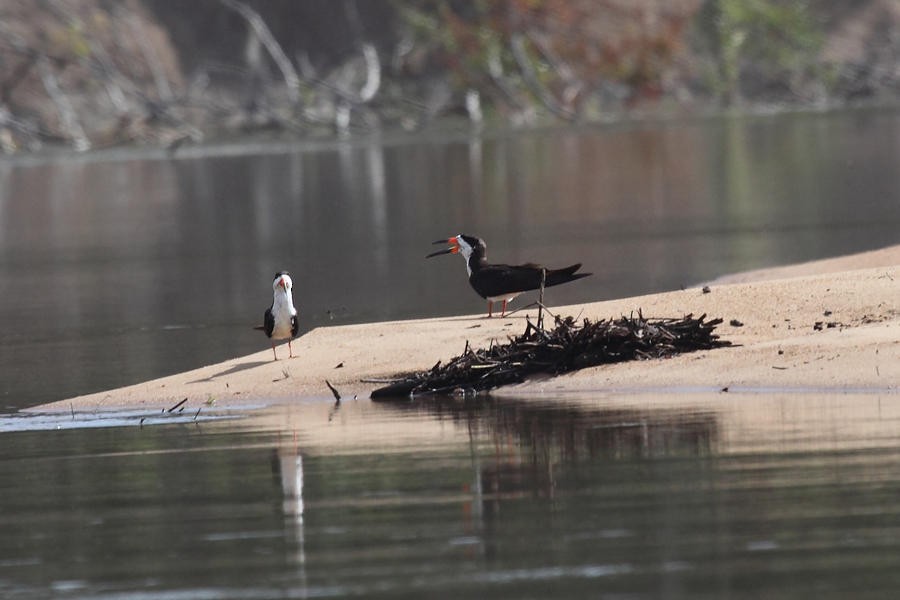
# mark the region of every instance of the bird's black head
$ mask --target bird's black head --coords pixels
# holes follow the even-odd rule
[[[479,258],[486,256],[486,245],[484,241],[477,237],[464,234],[459,234],[451,238],[434,241],[433,244],[449,244],[449,248],[434,252],[426,256],[426,258],[444,254],[453,254],[458,253],[462,255],[467,262],[474,252]]]
[[[471,252],[468,253],[464,252],[467,259],[468,259],[470,253],[473,252],[481,256],[486,255],[486,243],[481,238],[464,234],[460,234],[457,236],[460,240],[460,244],[462,247],[463,242],[471,248]]]

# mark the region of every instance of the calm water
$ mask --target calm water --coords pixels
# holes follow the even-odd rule
[[[0,428],[19,430],[0,434],[0,591],[2,598],[131,599],[229,599],[329,597],[654,598],[891,598],[900,588],[900,404],[896,395],[761,395],[733,394],[636,396],[601,395],[535,400],[492,400],[474,407],[452,402],[387,406],[357,399],[336,408],[326,400],[297,401],[219,421],[192,420],[138,427],[139,414],[0,416]],[[130,427],[60,429],[114,418],[130,422]],[[46,430],[27,432],[29,418]],[[158,423],[174,415],[146,414]]]
[[[464,231],[484,236],[495,261],[583,262],[593,277],[549,291],[550,303],[586,301],[676,288],[738,270],[863,250],[900,242],[900,112],[871,111],[562,130],[474,139],[415,139],[247,151],[181,158],[125,154],[98,159],[19,160],[0,165],[0,597],[147,600],[343,597],[890,598],[900,589],[900,399],[897,395],[743,394],[590,395],[543,399],[494,399],[472,406],[452,401],[395,405],[305,399],[228,411],[205,405],[110,413],[15,413],[25,406],[156,377],[267,347],[253,329],[270,301],[273,271],[291,269],[305,329],[331,324],[481,311],[483,302],[465,284],[463,264],[453,257],[423,261],[432,240]]]
[[[484,303],[468,287],[462,262],[456,256],[424,260],[433,240],[462,232],[478,234],[488,241],[490,258],[498,262],[541,261],[552,266],[581,261],[594,276],[547,292],[550,304],[603,299],[677,288],[733,271],[863,250],[900,242],[900,112],[865,111],[558,130],[474,139],[418,138],[318,146],[231,148],[242,153],[176,158],[120,153],[94,159],[0,161],[0,412],[169,374],[266,348],[264,336],[252,330],[271,301],[271,278],[276,269],[291,269],[304,329],[330,324],[480,312]]]

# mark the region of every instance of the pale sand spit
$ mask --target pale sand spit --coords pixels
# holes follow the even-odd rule
[[[555,314],[592,318],[614,318],[641,310],[645,317],[680,317],[689,313],[725,319],[717,332],[734,347],[685,354],[671,359],[640,361],[594,367],[557,377],[544,377],[491,392],[500,395],[525,395],[608,390],[632,391],[663,390],[757,390],[900,391],[900,245],[877,251],[730,276],[711,282],[707,294],[701,287],[624,299],[553,308]],[[486,319],[481,315],[316,328],[293,342],[295,358],[273,361],[271,349],[261,335],[259,352],[168,377],[36,407],[40,410],[169,406],[187,397],[192,406],[213,400],[219,405],[286,400],[310,396],[329,396],[326,378],[346,397],[366,397],[379,384],[370,381],[423,369],[462,353],[467,341],[476,348],[524,332],[526,313],[534,321],[537,310],[528,310],[503,318]]]

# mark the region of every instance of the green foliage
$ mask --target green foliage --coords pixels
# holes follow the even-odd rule
[[[812,16],[806,0],[708,0],[699,16],[702,30],[718,65],[718,79],[716,87],[729,104],[736,99],[741,73],[749,64],[770,77],[785,77],[815,68],[815,58],[823,40],[823,34]]]

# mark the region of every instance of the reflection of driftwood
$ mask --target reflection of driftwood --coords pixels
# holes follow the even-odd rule
[[[414,374],[371,393],[373,399],[426,394],[451,393],[455,391],[486,390],[502,385],[521,382],[528,376],[537,373],[558,374],[591,366],[637,359],[662,358],[685,352],[728,346],[731,342],[720,340],[713,330],[723,319],[705,320],[706,314],[694,319],[691,314],[679,319],[646,319],[640,315],[593,322],[587,319],[579,326],[572,317],[556,318],[556,326],[552,331],[537,327],[529,321],[524,334],[503,345],[492,345],[489,349],[473,350],[467,344],[464,352],[444,366],[439,362],[431,370]]]

